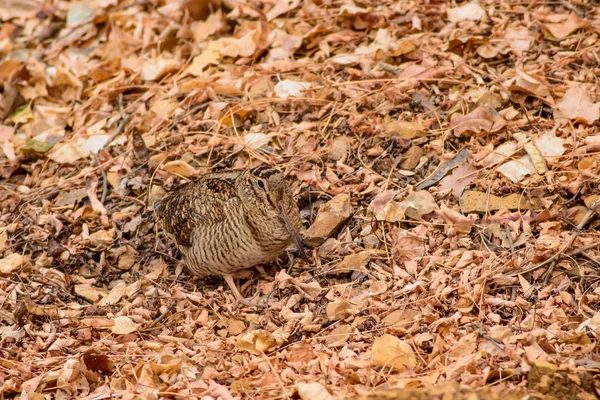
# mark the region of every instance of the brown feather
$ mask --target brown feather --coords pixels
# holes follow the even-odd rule
[[[207,174],[169,193],[155,208],[157,217],[164,230],[176,243],[191,271],[200,276],[211,275],[228,275],[241,270],[277,259],[293,241],[298,245],[299,239],[292,240],[292,235],[298,234],[302,227],[299,211],[287,182],[279,170],[264,166],[248,170],[240,170]]]

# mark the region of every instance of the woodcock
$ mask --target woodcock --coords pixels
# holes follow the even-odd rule
[[[204,175],[180,187],[155,204],[155,213],[164,230],[175,242],[191,272],[198,276],[223,275],[239,303],[251,306],[257,305],[242,297],[234,282],[232,275],[237,272],[260,264],[272,262],[281,256],[287,247],[293,242],[303,259],[307,260],[299,235],[302,225],[298,207],[292,196],[291,189],[281,172],[268,166],[262,166],[253,169],[211,173]]]

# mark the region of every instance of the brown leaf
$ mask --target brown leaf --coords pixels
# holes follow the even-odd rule
[[[99,372],[104,374],[108,374],[112,373],[115,367],[115,363],[109,359],[107,355],[100,353],[98,350],[92,349],[85,352],[83,356],[83,361],[86,367],[90,370],[95,372]]]
[[[506,121],[499,115],[497,111],[490,107],[486,106],[480,106],[468,114],[463,116],[456,114],[452,115],[450,125],[454,130],[455,135],[459,136],[469,132],[476,133],[486,132],[491,133],[499,131],[506,126]]]
[[[541,24],[547,37],[551,40],[560,40],[564,39],[571,34],[587,25],[587,22],[578,17],[577,13],[571,13],[564,21],[557,23],[551,23]]]
[[[600,103],[592,103],[586,89],[579,87],[574,88],[569,88],[557,106],[561,114],[559,115],[573,120],[591,125],[600,118]]]

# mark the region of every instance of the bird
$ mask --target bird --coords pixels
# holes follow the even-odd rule
[[[214,275],[223,276],[238,302],[247,306],[259,306],[242,296],[233,279],[233,275],[242,270],[277,260],[293,242],[300,256],[308,262],[299,233],[303,227],[298,206],[293,197],[291,187],[280,170],[265,165],[254,168],[223,171],[204,174],[170,192],[162,199],[154,203],[155,214],[166,235],[174,241],[190,271],[199,278]]]

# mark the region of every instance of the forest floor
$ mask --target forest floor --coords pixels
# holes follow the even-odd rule
[[[475,390],[566,396],[536,367],[577,384],[568,386],[568,398],[594,398],[600,364],[597,337],[600,333],[600,218],[596,215],[600,180],[600,8],[594,0],[445,2],[441,1],[259,0],[101,0],[83,1],[0,1],[0,271],[0,398],[45,399],[167,398],[323,400],[364,396],[380,389],[434,388],[452,381]],[[244,295],[258,292],[270,302],[267,309],[238,306],[222,278],[198,279],[189,275],[174,245],[154,223],[152,204],[173,188],[205,172],[266,164],[282,169],[292,183],[305,225],[310,264],[289,253],[278,263],[239,275]]]

